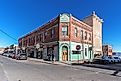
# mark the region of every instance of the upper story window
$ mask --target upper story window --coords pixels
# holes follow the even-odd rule
[[[83,41],[83,30],[81,30],[81,38]]]
[[[55,32],[55,28],[51,29],[51,37],[54,37]]]
[[[42,41],[42,34],[39,34],[39,41]]]
[[[36,43],[35,42],[35,36],[33,36],[32,39],[32,44]]]
[[[91,33],[89,33],[89,41],[91,41]]]
[[[79,36],[78,35],[78,31],[76,27],[74,31],[75,37]]]
[[[29,38],[28,42],[30,43],[31,39]]]
[[[44,33],[45,39],[47,36],[47,32]]]
[[[67,36],[68,34],[68,26],[64,26],[63,28],[62,26],[62,34],[63,36]]]
[[[85,32],[85,40],[87,40],[87,32]]]
[[[39,35],[37,33],[36,38],[36,42],[40,41],[39,40]]]

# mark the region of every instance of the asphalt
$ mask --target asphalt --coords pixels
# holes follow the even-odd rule
[[[86,70],[94,72],[106,74],[116,76],[121,77],[121,69],[120,66],[121,68],[121,63],[109,64],[86,64],[88,63],[84,64],[86,63],[82,64],[72,64],[61,62],[54,62],[54,63],[50,61],[46,61],[41,59],[31,58],[29,58],[29,62],[37,62],[41,63],[39,62],[43,63],[57,65],[68,66],[74,68],[81,69],[82,70]]]
[[[89,67],[79,66],[74,66],[54,65],[50,64],[35,62],[37,61],[33,62],[32,61],[30,62],[26,61],[22,60],[22,61],[10,59],[0,56],[0,81],[99,81],[97,80],[102,81],[115,81],[113,80],[117,81],[121,81],[121,78],[119,77],[106,74],[100,73],[96,71],[94,71],[93,72],[94,68],[93,69]]]

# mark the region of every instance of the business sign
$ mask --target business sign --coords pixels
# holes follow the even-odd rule
[[[81,48],[80,44],[79,46],[78,44],[76,47],[77,50],[80,50]]]
[[[61,14],[60,17],[60,22],[69,22],[70,20],[69,14]]]

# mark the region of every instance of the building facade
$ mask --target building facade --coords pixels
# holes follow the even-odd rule
[[[49,56],[53,56],[51,55],[54,54],[55,60],[63,62],[76,62],[87,61],[91,61],[93,60],[95,55],[94,54],[93,52],[95,52],[93,48],[97,43],[95,44],[93,32],[95,29],[93,28],[97,26],[98,28],[98,25],[97,25],[93,27],[93,26],[82,21],[76,18],[70,14],[64,14],[66,13],[62,14],[61,14],[52,20],[40,27],[24,36],[20,38],[19,37],[18,43],[19,41],[19,47],[27,52],[28,56],[38,58],[44,59],[48,59]],[[99,29],[97,29],[96,32],[99,31],[98,34],[99,32],[100,37],[102,37],[102,30],[100,30],[102,27],[99,26]],[[99,40],[99,44],[97,46],[101,49],[100,47],[102,43],[102,38],[97,39]],[[95,20],[94,19],[93,24],[94,22],[98,24],[100,23]],[[94,14],[90,16],[94,16]],[[100,53],[102,52],[100,49]],[[95,40],[97,40],[96,38]],[[50,58],[51,60],[51,57]]]
[[[93,28],[93,32],[91,33],[93,33],[93,37],[92,41],[93,45],[93,52],[96,58],[96,56],[101,56],[102,52],[102,26],[103,20],[96,15],[94,11],[93,11],[92,15],[88,16],[89,17],[84,18],[83,22],[87,23],[89,25]]]
[[[5,49],[6,48],[1,47],[0,50],[0,54],[3,54]]]
[[[110,56],[112,56],[112,46],[110,45],[103,45],[103,55]]]

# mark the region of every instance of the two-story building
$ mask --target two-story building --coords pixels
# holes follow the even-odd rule
[[[103,55],[110,56],[112,56],[112,50],[113,50],[111,45],[106,44],[104,45],[103,46]]]
[[[99,46],[102,46],[102,25],[99,25],[102,23],[101,19],[99,19],[95,13],[91,14],[92,15],[86,18],[82,21],[78,19],[70,14],[63,13],[65,14],[61,14],[52,20],[40,27],[31,32],[24,36],[20,38],[19,37],[18,43],[19,41],[19,47],[27,52],[28,56],[37,58],[48,59],[48,56],[54,54],[55,59],[62,62],[74,62],[89,61],[93,60],[95,55],[93,53],[97,51],[95,49],[98,47],[97,53],[95,53],[100,55],[102,52],[102,47]],[[101,37],[97,37],[94,35],[92,34],[97,34]],[[91,23],[93,24],[90,25],[90,22]],[[95,33],[96,31],[97,33]],[[89,20],[89,23],[88,22]]]

